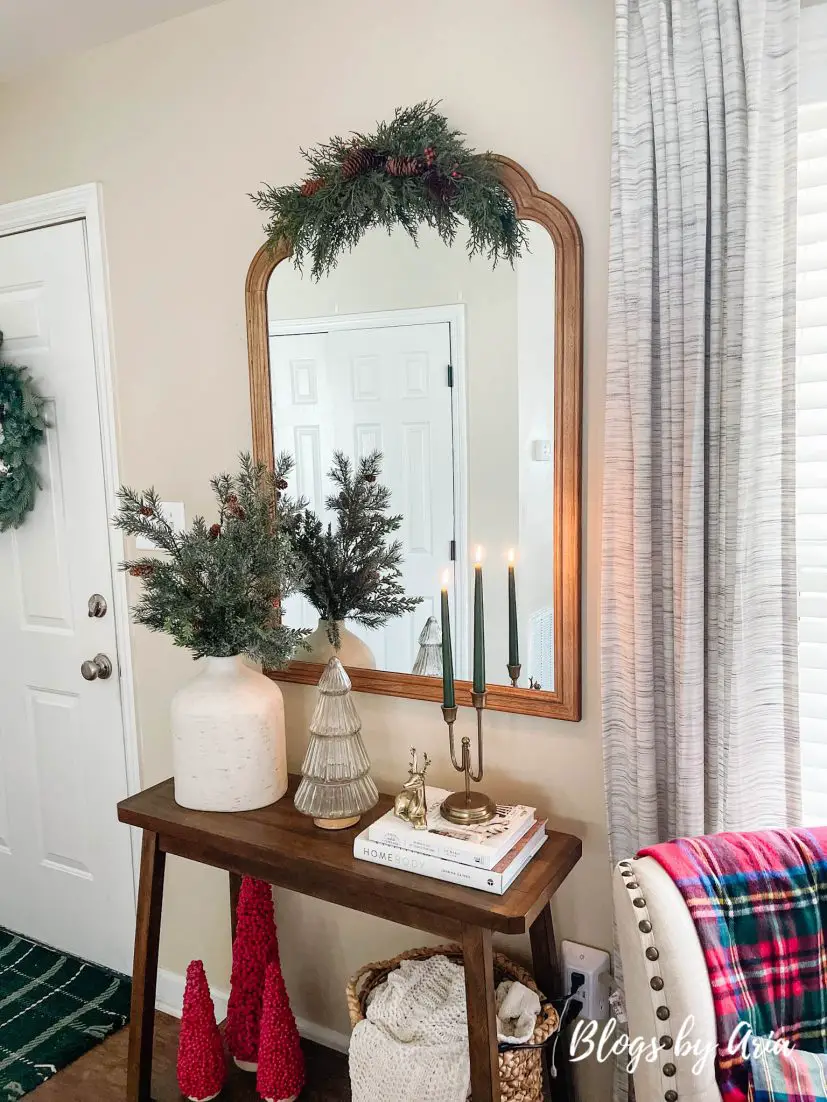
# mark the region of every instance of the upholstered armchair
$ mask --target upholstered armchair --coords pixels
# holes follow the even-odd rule
[[[701,946],[685,902],[664,868],[650,856],[620,863],[614,872],[613,891],[630,1038],[663,1038],[664,1048],[651,1063],[642,1058],[634,1075],[636,1102],[722,1102],[716,1083],[714,1061],[710,1055],[697,1066],[700,1052],[715,1052],[716,1028],[711,989]],[[682,1037],[696,1051],[679,1055],[673,1045],[682,1029]]]

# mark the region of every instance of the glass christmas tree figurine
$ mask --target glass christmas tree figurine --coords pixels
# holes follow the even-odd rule
[[[300,812],[312,816],[316,825],[325,829],[341,829],[355,825],[363,814],[378,803],[378,792],[369,774],[370,762],[361,737],[361,723],[350,694],[351,682],[339,659],[333,657],[327,663],[319,683],[319,699],[310,724],[310,742],[301,768],[302,778],[295,796],[295,806]]]
[[[436,617],[429,616],[419,636],[419,650],[412,671],[416,675],[441,677],[443,672],[442,651],[442,633]]]

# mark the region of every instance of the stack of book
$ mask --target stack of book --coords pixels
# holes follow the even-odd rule
[[[449,794],[448,790],[426,787],[428,830],[418,830],[389,811],[361,832],[354,841],[354,856],[359,859],[399,868],[414,873],[502,895],[546,841],[545,821],[536,820],[535,808],[522,805],[498,805],[496,817],[484,824],[461,826],[448,821],[440,815],[440,805]]]

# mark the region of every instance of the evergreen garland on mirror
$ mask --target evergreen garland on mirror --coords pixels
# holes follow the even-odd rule
[[[388,515],[391,495],[389,488],[377,481],[381,471],[382,453],[375,451],[359,461],[355,468],[342,452],[336,451],[329,475],[336,490],[326,499],[326,507],[335,514],[336,524],[325,525],[311,509],[302,510],[291,525],[295,549],[304,565],[305,579],[300,590],[328,625],[328,639],[337,649],[340,644],[338,621],[349,619],[369,628],[378,628],[388,620],[414,610],[421,603],[422,597],[407,597],[401,580],[402,546],[400,541],[387,538],[401,527],[402,515]]]
[[[306,633],[283,625],[280,603],[300,585],[304,574],[289,533],[305,503],[292,501],[284,492],[294,460],[285,453],[277,458],[274,473],[243,453],[238,475],[220,474],[210,481],[218,506],[218,519],[209,526],[201,515],[195,518],[189,531],[177,533],[164,516],[159,496],[154,489],[139,492],[123,486],[119,491],[119,510],[112,523],[130,536],[145,536],[166,554],[125,561],[121,568],[143,582],[143,593],[133,608],[134,621],[171,636],[176,645],[190,649],[195,657],[229,657],[242,654],[272,669],[288,664]]]
[[[500,181],[492,154],[477,153],[466,144],[463,133],[451,127],[434,102],[421,102],[410,108],[397,108],[392,121],[379,124],[373,134],[354,133],[348,138],[337,137],[302,153],[310,168],[309,176],[299,185],[280,187],[265,186],[250,198],[270,217],[265,229],[272,247],[286,241],[298,268],[309,255],[312,277],[317,280],[334,268],[342,251],[352,249],[368,229],[379,225],[389,231],[401,225],[416,243],[419,225],[431,226],[448,246],[452,244],[462,221],[469,229],[468,252],[485,256],[495,265],[501,258],[513,264],[526,244],[525,232],[508,191]]]

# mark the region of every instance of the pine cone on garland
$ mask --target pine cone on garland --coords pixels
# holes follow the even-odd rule
[[[413,156],[392,156],[387,159],[385,167],[388,174],[397,177],[402,177],[418,175],[422,173],[422,164],[418,158]]]
[[[302,197],[309,198],[313,197],[320,190],[324,187],[325,182],[322,178],[316,177],[305,180],[300,187],[300,193]]]
[[[216,540],[221,533],[222,529],[220,524],[214,523],[210,528],[208,532],[208,536],[210,540]]]
[[[384,159],[378,151],[370,147],[353,146],[348,152],[342,161],[341,172],[343,179],[348,180],[383,165]]]

